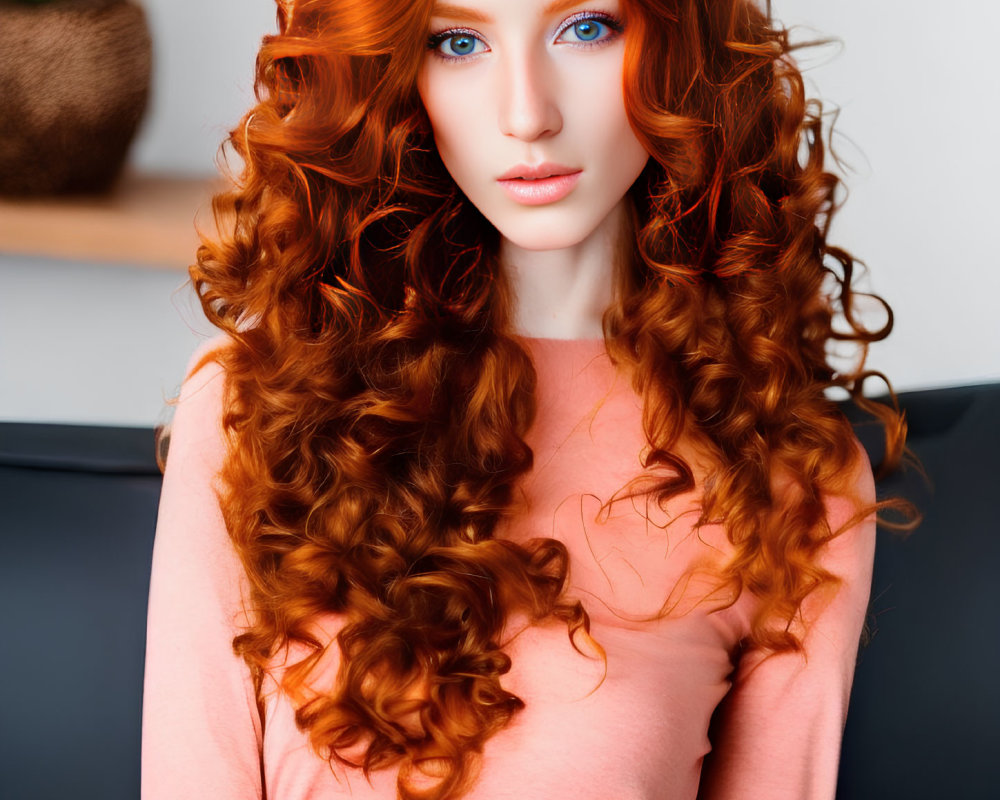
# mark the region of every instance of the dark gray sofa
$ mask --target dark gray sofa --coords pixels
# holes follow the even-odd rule
[[[3,617],[0,669],[0,796],[8,800],[132,800],[139,795],[139,755],[145,608],[159,483],[150,430],[140,429],[0,423],[0,607]],[[1000,797],[1000,685],[994,672],[1000,663],[1000,529],[993,503],[1000,495],[1000,384],[905,393],[900,398],[910,421],[912,446],[925,465],[932,488],[913,470],[894,476],[879,486],[881,495],[900,494],[914,500],[926,514],[922,527],[907,540],[880,532],[870,613],[873,636],[860,655],[842,759],[839,798],[981,799]],[[872,426],[858,423],[859,436],[878,460],[879,441]]]

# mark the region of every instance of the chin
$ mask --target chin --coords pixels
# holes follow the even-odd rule
[[[598,226],[582,224],[578,217],[572,220],[559,219],[557,215],[544,215],[538,214],[534,219],[517,224],[505,221],[499,225],[491,220],[503,238],[515,246],[528,251],[560,250],[576,246],[586,239]]]
[[[513,245],[523,250],[530,251],[552,251],[566,249],[578,244],[579,240],[556,235],[551,232],[530,236],[508,236],[501,231],[501,235]]]

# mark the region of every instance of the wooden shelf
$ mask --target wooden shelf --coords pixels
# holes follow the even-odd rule
[[[225,186],[219,178],[194,178],[134,173],[124,175],[111,194],[93,197],[51,198],[0,198],[0,252],[140,267],[170,268],[184,270],[194,261],[198,240],[195,228],[196,217],[204,223],[211,221],[210,199]]]

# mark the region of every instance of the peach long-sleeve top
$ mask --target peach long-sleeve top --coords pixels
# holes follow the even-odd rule
[[[534,468],[520,483],[521,509],[496,535],[512,537],[552,536],[565,542],[571,555],[570,593],[580,598],[592,617],[592,635],[606,650],[607,664],[573,650],[562,622],[521,629],[506,648],[514,663],[503,683],[527,704],[506,729],[487,741],[470,800],[724,800],[817,800],[834,797],[841,738],[870,583],[874,548],[874,521],[861,522],[825,547],[820,562],[844,581],[835,595],[814,606],[804,652],[769,657],[741,647],[756,599],[747,591],[728,610],[701,603],[698,579],[679,581],[695,563],[727,553],[728,542],[720,526],[694,527],[695,494],[675,497],[663,508],[633,499],[608,502],[642,471],[641,401],[605,354],[603,341],[525,340],[539,372],[538,413],[528,438],[535,455]],[[230,646],[245,620],[246,580],[222,521],[214,485],[225,452],[220,425],[224,375],[214,362],[187,379],[176,410],[155,541],[149,608],[143,722],[143,800],[210,797],[216,800],[334,800],[338,798],[395,799],[396,769],[375,772],[370,783],[357,771],[318,758],[295,723],[293,705],[272,680],[265,683],[261,716],[247,668]],[[855,512],[852,501],[829,497],[827,513],[835,530]],[[875,497],[866,461],[856,481],[862,501]],[[670,595],[673,612],[651,622]],[[325,627],[333,636],[338,621],[331,618]]]

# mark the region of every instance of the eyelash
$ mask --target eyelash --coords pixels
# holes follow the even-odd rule
[[[608,13],[587,11],[576,14],[567,19],[559,29],[556,35],[556,40],[576,24],[585,21],[595,21],[607,26],[614,34],[591,42],[584,41],[572,43],[579,47],[591,47],[602,46],[613,40],[623,31],[624,27],[620,19]],[[440,51],[441,44],[455,36],[466,35],[482,42],[482,37],[472,30],[463,28],[450,28],[430,35],[427,41],[427,48],[437,57],[445,61],[455,62],[469,59],[471,55],[447,55]]]

